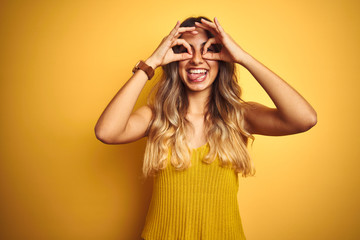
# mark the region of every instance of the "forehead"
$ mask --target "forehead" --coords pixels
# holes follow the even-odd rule
[[[197,34],[189,33],[191,32],[186,32],[182,34],[181,38],[185,40],[190,44],[194,46],[199,45],[201,45],[208,40],[207,34],[206,33],[204,29],[200,28],[196,28]]]

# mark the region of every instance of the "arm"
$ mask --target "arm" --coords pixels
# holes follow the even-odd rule
[[[307,131],[317,123],[317,116],[316,112],[308,102],[294,89],[282,79],[254,58],[248,54],[245,54],[243,59],[238,62],[244,66],[254,77],[264,89],[275,104],[276,108],[269,108],[263,105],[253,102],[249,102],[250,107],[245,109],[245,117],[246,127],[248,131],[254,134],[271,135],[287,135]]]
[[[148,79],[146,73],[140,70],[135,73],[117,93],[107,106],[96,123],[95,132],[96,137],[101,141],[108,144],[114,144],[131,142],[144,137],[147,128],[151,120],[152,114],[150,108],[147,106],[140,107],[137,111],[132,114],[131,113],[140,93]],[[149,66],[149,61],[145,61]]]
[[[255,102],[249,102],[249,107],[245,108],[245,126],[246,130],[253,134],[271,135],[275,136],[292,134],[306,131],[316,124],[317,120],[317,115],[315,111],[307,101],[293,88],[278,76],[242,49],[223,29],[216,18],[213,23],[204,20],[196,25],[212,32],[215,37],[208,40],[204,47],[203,58],[233,62],[240,64],[246,68],[254,77],[264,89],[275,104],[276,108],[270,108]],[[221,43],[224,48],[218,53],[206,52],[207,48],[214,43]]]
[[[152,117],[151,109],[147,106],[143,106],[133,113],[132,112],[135,104],[140,94],[148,79],[147,75],[142,71],[140,70],[135,73],[117,93],[107,106],[96,123],[95,128],[95,136],[101,141],[108,144],[119,144],[132,142],[146,136],[147,129]],[[181,34],[188,31],[196,34],[195,27],[180,27],[180,23],[178,21],[175,27],[162,41],[159,46],[149,58],[144,62],[155,69],[159,66],[167,64],[170,62],[188,59],[191,57],[191,47],[182,39],[177,39]],[[184,45],[184,47],[188,49],[189,53],[175,54],[171,48],[176,45]]]

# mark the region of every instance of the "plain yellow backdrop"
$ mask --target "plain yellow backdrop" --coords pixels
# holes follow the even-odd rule
[[[359,142],[359,72],[360,14],[359,1],[331,1],[321,0],[309,1],[268,0],[254,1],[187,1],[13,1],[0,2],[1,149],[0,154],[0,239],[19,239],[100,240],[139,239],[151,197],[151,181],[140,181],[142,161],[146,139],[126,145],[105,145],[95,138],[94,127],[98,118],[111,99],[131,75],[132,68],[138,60],[147,58],[174,26],[176,22],[190,16],[205,15],[212,19],[216,16],[226,31],[248,52],[283,78],[309,101],[318,113],[318,124],[308,132],[282,137],[257,136],[251,151],[257,171],[255,177],[241,178],[238,198],[244,230],[248,240],[360,239],[359,176],[360,159]],[[243,68],[239,68],[240,82],[246,100],[256,101],[269,106],[274,106],[271,100],[252,76]],[[142,105],[155,80],[147,84],[136,106]]]

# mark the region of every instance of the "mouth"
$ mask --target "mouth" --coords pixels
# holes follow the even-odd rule
[[[207,75],[208,75],[208,70],[206,69],[201,69],[191,68],[187,70],[187,75],[188,79],[192,82],[201,82],[205,80]]]

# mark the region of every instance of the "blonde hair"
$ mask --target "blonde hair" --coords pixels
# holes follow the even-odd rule
[[[171,151],[170,163],[177,171],[185,170],[191,166],[191,150],[187,144],[186,131],[188,127],[193,128],[192,124],[186,119],[188,105],[188,101],[186,93],[186,88],[179,75],[178,62],[172,62],[162,67],[163,71],[162,75],[158,83],[154,87],[148,99],[148,104],[152,111],[153,117],[148,129],[148,139],[145,151],[143,167],[143,173],[144,177],[153,176],[159,171],[166,168],[170,147]],[[255,169],[247,148],[249,138],[254,141],[254,137],[244,129],[244,105],[248,104],[241,99],[241,89],[238,83],[235,64],[221,61],[219,61],[219,72],[212,86],[212,90],[207,102],[206,109],[204,117],[206,138],[209,145],[209,151],[202,161],[209,164],[213,162],[217,156],[222,166],[230,165],[237,173],[241,173],[244,177],[255,174]],[[192,21],[196,20],[200,21],[201,17],[197,18],[191,18]]]

